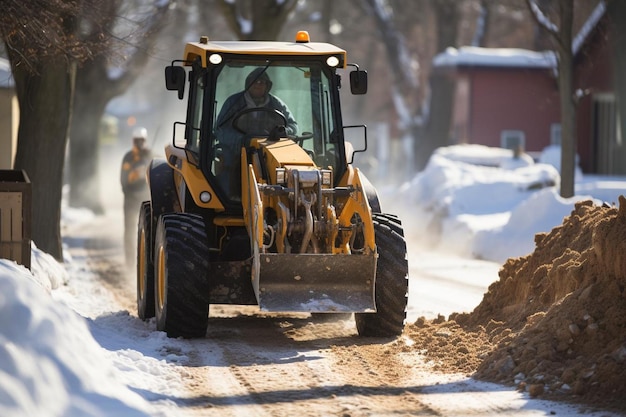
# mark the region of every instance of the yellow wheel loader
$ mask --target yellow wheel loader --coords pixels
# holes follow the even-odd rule
[[[188,85],[186,122],[174,122],[172,143],[165,147],[165,158],[152,160],[147,175],[152,199],[143,203],[138,217],[137,292],[138,317],[146,319],[156,316],[156,327],[171,337],[197,338],[206,336],[210,304],[257,305],[262,312],[353,313],[359,335],[387,337],[401,335],[406,315],[408,275],[406,245],[400,220],[396,216],[382,213],[375,188],[353,164],[354,153],[367,150],[366,126],[343,126],[340,105],[341,74],[348,75],[352,94],[367,93],[367,73],[346,61],[346,51],[330,44],[311,42],[307,32],[298,32],[295,42],[233,41],[212,42],[206,37],[186,45],[183,57],[165,68],[166,89],[176,91],[182,101]],[[356,149],[345,139],[348,131],[362,140]],[[262,91],[265,97],[255,97],[255,91]]]

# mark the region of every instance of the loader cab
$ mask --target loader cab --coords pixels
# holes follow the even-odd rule
[[[186,53],[185,65],[192,65],[188,75],[189,94],[185,130],[185,149],[188,161],[199,167],[227,210],[241,210],[241,148],[256,138],[290,139],[306,151],[316,166],[333,171],[334,186],[338,184],[348,165],[345,148],[339,94],[341,78],[336,71],[345,67],[345,51],[328,44],[285,44],[254,42],[226,43],[205,44],[201,42],[190,46],[195,54]],[[171,66],[166,75],[169,90],[177,90],[181,98],[185,83],[185,74],[183,68]],[[354,94],[364,94],[367,88],[366,72],[356,71],[350,74],[350,83]],[[251,95],[257,84],[264,84],[268,94],[264,100],[255,101]],[[316,48],[328,48],[328,52],[310,52]],[[295,46],[299,52],[286,51]],[[276,128],[284,126],[284,131]]]
[[[346,169],[341,132],[341,120],[338,103],[337,77],[317,60],[296,62],[277,59],[257,61],[236,59],[225,63],[213,72],[212,77],[215,88],[211,92],[208,112],[211,116],[208,141],[209,165],[205,167],[210,175],[221,180],[222,186],[230,201],[239,201],[241,192],[238,188],[241,179],[236,176],[240,171],[240,149],[253,138],[265,138],[273,135],[285,136],[297,143],[308,153],[317,166],[333,170],[338,178]],[[286,128],[283,134],[271,131],[281,125]],[[223,169],[232,169],[233,175],[228,175]],[[258,97],[261,90],[265,90],[264,96]]]

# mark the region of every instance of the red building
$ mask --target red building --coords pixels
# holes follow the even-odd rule
[[[455,79],[456,87],[450,134],[452,141],[508,148],[514,148],[520,144],[531,154],[538,153],[551,144],[560,144],[561,134],[556,55],[552,51],[540,52],[516,49],[503,49],[464,47],[457,49],[450,49],[434,58],[434,70],[447,73]],[[626,174],[626,151],[619,132],[613,84],[610,37],[604,4],[600,3],[573,41],[574,63],[574,90],[580,93],[580,99],[577,109],[577,151],[581,168],[586,173]]]

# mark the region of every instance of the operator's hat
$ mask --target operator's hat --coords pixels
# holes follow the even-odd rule
[[[259,67],[250,72],[250,74],[246,77],[245,88],[247,91],[253,83],[259,80],[265,80],[267,87],[267,92],[271,91],[272,83],[268,75],[266,69],[268,68]]]

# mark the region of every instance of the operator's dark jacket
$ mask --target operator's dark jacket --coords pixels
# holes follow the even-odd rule
[[[216,126],[219,128],[231,128],[232,120],[240,111],[245,110],[248,106],[245,97],[244,98],[245,91],[242,91],[231,96],[225,101],[218,117]],[[268,93],[268,101],[263,107],[278,110],[285,116],[287,123],[285,127],[288,135],[295,135],[298,127],[296,121],[285,103],[277,97]]]

